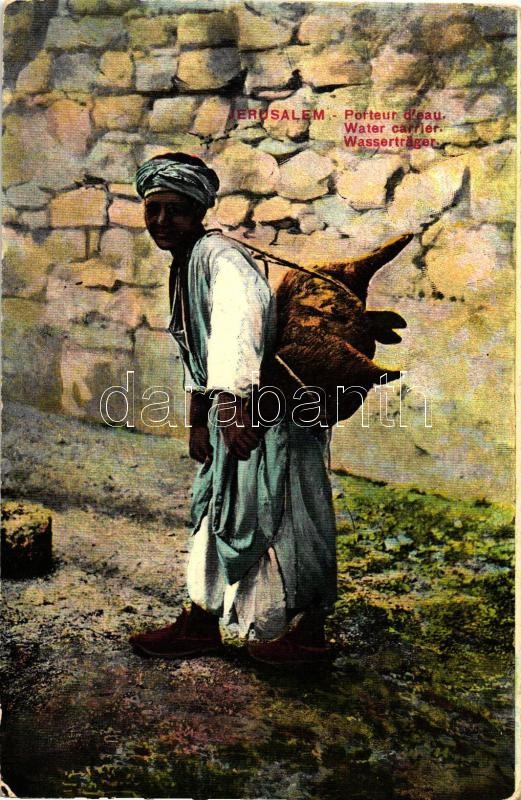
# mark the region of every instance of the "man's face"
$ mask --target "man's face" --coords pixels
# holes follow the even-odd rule
[[[203,214],[196,212],[190,198],[176,192],[165,191],[153,194],[145,199],[145,224],[155,243],[162,250],[174,250],[190,239],[200,226]]]

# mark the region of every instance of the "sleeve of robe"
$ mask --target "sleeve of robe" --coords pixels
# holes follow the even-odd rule
[[[208,379],[207,390],[217,389],[230,392],[241,397],[249,397],[253,384],[257,383],[267,338],[266,328],[269,316],[272,293],[264,277],[236,248],[228,247],[215,254],[210,263],[210,333],[208,341],[207,362]]]

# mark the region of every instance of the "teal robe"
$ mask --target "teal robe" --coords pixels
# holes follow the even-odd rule
[[[330,484],[324,459],[327,442],[327,429],[299,426],[287,417],[269,429],[245,462],[228,453],[218,426],[209,424],[213,461],[200,467],[195,478],[191,512],[194,534],[208,513],[210,530],[216,538],[218,556],[228,583],[238,582],[273,543],[284,585],[287,608],[298,610],[312,606],[330,608],[336,597],[336,531]],[[261,331],[259,351],[246,353],[243,360],[253,362],[272,350],[275,340],[275,299],[267,281],[255,260],[243,245],[218,233],[209,232],[196,242],[188,263],[184,288],[179,273],[175,276],[170,331],[178,343],[185,369],[185,388],[204,390],[215,388],[248,396],[243,375],[232,385],[233,366],[219,376],[219,358],[229,359],[228,348],[240,362],[241,335],[233,336],[239,328],[247,335],[250,329]],[[218,271],[223,269],[228,257],[240,265],[241,283],[233,286],[236,272],[230,272],[229,285],[230,316],[239,317],[242,327],[228,329],[225,316],[218,314],[212,293]],[[214,384],[209,386],[208,360],[213,361]],[[271,542],[282,524],[286,533]],[[244,288],[251,281],[256,290],[249,294]],[[209,352],[209,344],[223,351]]]

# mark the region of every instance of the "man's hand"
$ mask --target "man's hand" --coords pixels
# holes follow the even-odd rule
[[[228,450],[240,460],[247,460],[253,450],[258,444],[262,434],[252,427],[252,420],[247,405],[247,400],[226,392],[220,392],[218,396],[217,417],[217,422],[222,432],[224,442]]]
[[[213,453],[210,441],[208,426],[208,414],[211,403],[211,398],[200,392],[192,393],[190,407],[190,422],[189,453],[191,458],[201,463],[212,463]]]

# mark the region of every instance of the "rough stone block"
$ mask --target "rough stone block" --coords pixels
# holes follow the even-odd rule
[[[275,223],[294,218],[293,204],[284,198],[276,196],[265,200],[261,200],[255,207],[252,218],[255,222],[264,223]]]
[[[250,202],[249,198],[243,195],[238,194],[226,196],[221,199],[215,212],[216,219],[222,224],[231,227],[237,227],[243,223],[248,213],[250,206]]]
[[[85,106],[68,99],[61,99],[51,105],[48,111],[49,128],[60,144],[70,152],[79,156],[85,154],[91,133],[91,126],[89,108]]]
[[[251,12],[243,5],[239,5],[234,8],[238,25],[238,48],[243,51],[252,50],[262,50],[285,45],[290,41],[293,31],[293,25],[286,23],[280,23],[266,16],[260,16]]]
[[[336,184],[339,195],[349,201],[352,207],[358,210],[372,209],[385,207],[387,187],[390,179],[404,167],[404,160],[399,156],[379,156],[367,159],[359,159],[353,169],[344,172],[339,175]]]
[[[478,296],[483,297],[485,290],[492,287],[498,278],[498,273],[506,269],[512,274],[511,263],[512,250],[510,236],[496,226],[488,224],[478,225],[462,222],[451,225],[442,225],[424,257],[428,275],[436,289],[448,297],[452,295],[469,299]]]
[[[127,24],[130,40],[130,44],[132,48],[137,49],[166,46],[174,43],[177,24],[177,17],[169,15],[162,15],[148,18],[142,17],[127,20]]]
[[[55,411],[60,408],[60,385],[59,360],[62,344],[59,336],[52,332],[58,318],[49,320],[49,324],[45,324],[45,305],[31,300],[16,297],[10,298],[5,297],[2,301],[2,347],[3,369],[3,398],[38,406],[44,410]]]
[[[110,228],[101,234],[100,241],[100,255],[103,261],[109,264],[116,269],[121,280],[129,282],[133,281],[133,269],[134,257],[133,253],[134,243],[134,236],[131,231],[120,228]]]
[[[275,159],[271,156],[245,144],[237,142],[227,146],[214,160],[213,166],[219,176],[221,185],[220,194],[229,194],[235,191],[249,191],[254,193],[265,194],[274,190],[279,178],[279,168]]]
[[[44,246],[51,263],[61,263],[71,261],[83,260],[86,256],[86,230],[78,230],[58,229],[50,232],[45,240]]]
[[[133,351],[133,343],[130,333],[126,330],[125,326],[105,320],[92,319],[81,323],[73,323],[70,327],[68,335],[68,341],[73,344],[83,349],[92,350],[106,350],[110,351],[117,350],[129,353]]]
[[[171,91],[173,79],[176,74],[178,65],[177,52],[171,49],[154,50],[149,56],[135,59],[136,89],[140,92],[148,92]]]
[[[349,52],[344,48],[334,49],[330,48],[316,56],[306,57],[299,61],[299,68],[304,82],[310,84],[314,87],[369,84],[371,71],[368,63],[353,60]]]
[[[191,50],[182,52],[179,58],[177,78],[185,84],[187,90],[205,90],[221,88],[238,75],[241,69],[238,51],[234,48],[206,48],[199,50]]]
[[[467,169],[468,160],[466,156],[448,158],[418,174],[407,174],[396,188],[393,202],[389,208],[389,219],[392,224],[401,224],[405,226],[412,232],[419,231],[426,222],[431,221],[445,209],[451,206],[458,192],[461,188]]]
[[[93,188],[81,188],[60,195],[53,199],[50,204],[51,214],[51,223],[53,227],[83,227],[87,226],[100,227],[106,224],[107,195],[104,190]]]
[[[44,51],[40,51],[34,60],[30,61],[20,72],[16,84],[16,91],[25,94],[35,94],[44,92],[48,89],[51,75],[52,59],[50,55]]]
[[[127,371],[132,371],[132,359],[128,353],[115,350],[87,350],[71,343],[64,349],[61,361],[61,379],[63,388],[62,399],[62,408],[66,413],[93,421],[110,423],[110,418],[114,422],[125,417],[126,407],[122,394],[114,393],[108,397],[108,391],[113,387],[127,387]],[[111,418],[101,416],[100,403],[105,392],[107,392],[103,405],[104,415],[107,411]]]
[[[5,226],[3,230],[3,295],[31,298],[38,298],[45,290],[47,279],[47,272],[51,258],[46,248],[36,243],[30,234],[11,229]]]
[[[191,132],[199,136],[206,137],[223,135],[227,125],[231,105],[229,100],[217,96],[205,98],[197,110],[196,115],[191,128]]]
[[[132,78],[133,66],[129,53],[118,51],[108,51],[102,54],[100,65],[100,74],[98,79],[99,85],[115,88],[130,88],[132,84]],[[141,89],[137,86],[138,91]]]
[[[21,225],[32,230],[49,228],[49,214],[47,209],[43,210],[33,211],[25,211],[21,212],[19,218]]]
[[[145,100],[139,95],[122,96],[100,97],[95,100],[93,112],[93,117],[96,127],[117,130],[129,130],[138,127],[143,113]]]
[[[54,136],[50,119],[46,111],[35,111],[25,115],[16,113],[4,114],[5,131],[3,141],[3,185],[7,187],[12,185],[34,181],[43,189],[57,190],[70,185],[76,180],[81,180],[83,176],[82,166],[76,158],[73,152],[60,144]]]
[[[516,214],[516,181],[515,148],[513,140],[504,142],[480,149],[471,155],[469,160],[470,178],[471,215],[473,219],[481,221],[498,222],[514,222]]]
[[[245,94],[252,94],[267,89],[273,90],[287,87],[292,77],[292,73],[296,67],[290,62],[286,53],[272,52],[268,51],[260,53],[245,53],[242,58],[243,66],[248,70],[244,86]]]
[[[303,44],[321,44],[329,42],[339,42],[343,41],[347,24],[347,18],[341,13],[327,14],[323,13],[311,13],[304,17],[298,29],[298,41]],[[341,12],[341,8],[337,10]]]
[[[217,11],[212,13],[200,14],[182,14],[178,20],[177,33],[178,43],[182,46],[212,47],[236,42],[237,36],[237,23],[233,13]]]
[[[360,216],[352,207],[347,200],[337,194],[324,196],[313,201],[313,207],[314,213],[325,225],[341,229],[346,224],[352,220]]]
[[[310,150],[307,150],[299,153],[281,165],[280,170],[280,178],[278,186],[278,193],[283,197],[298,200],[310,200],[328,193],[327,180],[332,173],[334,168],[333,162],[329,159],[319,155]]]
[[[276,101],[268,106],[268,117],[263,122],[263,126],[273,138],[284,140],[289,139],[301,139],[305,136],[310,124],[311,112],[315,105],[317,98],[310,87],[303,87],[285,100]],[[277,119],[271,118],[270,114],[273,109],[282,112]],[[290,119],[279,118],[284,116],[285,111]]]
[[[68,0],[68,7],[70,11],[76,14],[89,14],[93,15],[102,14],[122,14],[133,8],[139,7],[140,0]]]
[[[124,143],[119,144],[103,139],[96,144],[84,164],[88,172],[103,181],[120,182],[130,182],[134,179],[137,166],[132,146]]]
[[[90,92],[94,87],[99,77],[96,57],[89,53],[78,53],[70,54],[66,53],[55,58],[54,65],[54,88],[58,90],[69,92],[75,91],[82,92]]]
[[[490,120],[507,113],[509,105],[509,94],[506,87],[495,87],[493,91],[488,88],[472,89],[465,88],[433,90],[424,99],[422,109],[441,110],[444,115],[443,125],[458,126],[470,123]]]
[[[149,126],[152,131],[158,133],[169,133],[176,130],[183,131],[189,127],[193,118],[197,104],[196,98],[190,97],[179,97],[175,98],[166,98],[155,100],[153,108],[149,120]]]
[[[371,76],[373,84],[392,87],[405,84],[417,86],[425,76],[429,67],[428,59],[420,54],[408,52],[399,52],[387,44],[371,61]]]
[[[127,228],[135,228],[142,230],[144,226],[144,215],[142,203],[130,200],[119,198],[115,198],[109,206],[109,221],[111,225],[115,225]]]
[[[55,17],[50,20],[45,41],[45,48],[52,50],[73,50],[84,47],[106,48],[117,43],[123,44],[125,40],[125,32],[122,20],[117,16],[109,17],[86,16],[78,21],[68,17]]]
[[[30,182],[21,184],[9,188],[6,193],[6,197],[9,203],[18,208],[25,208],[38,209],[46,206],[49,199],[49,194],[39,189],[38,185],[34,182]]]
[[[52,518],[50,510],[39,505],[16,501],[8,501],[3,504],[1,514],[1,550],[2,572],[3,577],[9,579],[17,579],[34,577],[46,574],[52,568]]]
[[[323,112],[323,119],[315,119],[311,121],[309,129],[309,138],[313,140],[337,142],[342,141],[344,133],[344,109],[351,109],[358,111],[363,111],[368,107],[369,87],[364,85],[338,89],[328,93],[319,94],[316,105],[317,111]]]
[[[139,195],[138,195],[134,184],[126,183],[119,183],[115,182],[109,184],[109,191],[111,194],[138,199]]]

